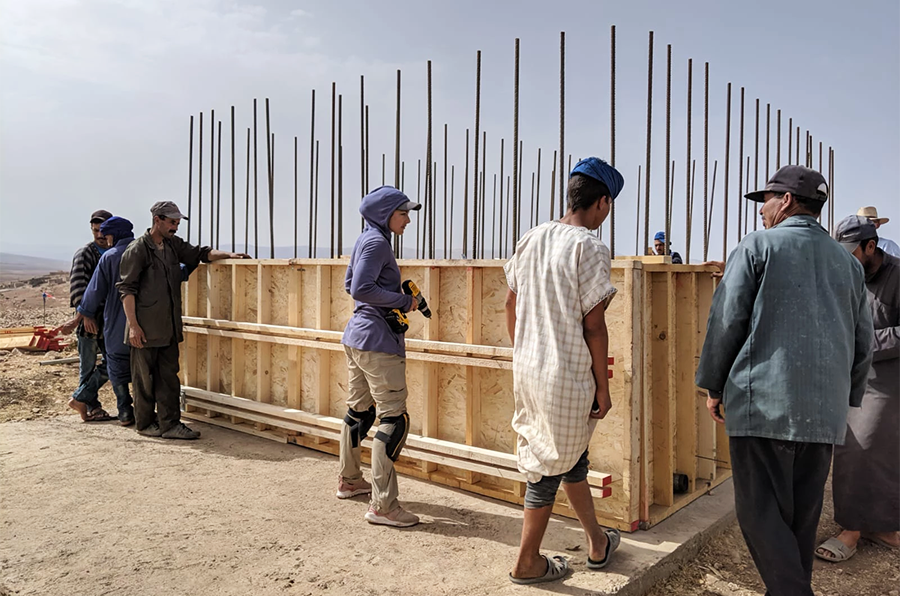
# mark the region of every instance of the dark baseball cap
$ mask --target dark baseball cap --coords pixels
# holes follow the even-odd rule
[[[878,238],[875,224],[865,217],[856,215],[851,215],[841,220],[835,228],[834,237],[847,251],[853,252],[862,242]]]
[[[108,211],[102,209],[96,211],[91,214],[90,221],[91,224],[102,223],[112,217],[114,216]]]
[[[421,209],[422,205],[418,203],[411,201],[407,201],[401,205],[395,210],[406,211],[417,211]]]
[[[779,169],[769,180],[764,189],[759,190],[746,194],[745,198],[758,202],[763,202],[766,193],[770,192],[779,193],[787,193],[804,198],[826,202],[829,192],[828,185],[824,177],[818,171],[799,165],[788,165]]]
[[[153,205],[150,210],[151,214],[155,216],[166,217],[172,219],[188,219],[188,217],[181,213],[178,207],[174,202],[168,201],[160,201]]]

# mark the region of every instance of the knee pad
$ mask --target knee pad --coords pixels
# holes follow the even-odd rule
[[[370,406],[367,410],[360,412],[356,411],[348,407],[348,412],[344,419],[344,423],[347,424],[350,429],[352,447],[357,448],[366,437],[376,418],[376,410],[374,406]]]
[[[388,417],[381,417],[381,425],[392,425],[392,430],[389,434],[380,430],[376,432],[375,439],[385,443],[387,456],[394,462],[399,458],[401,450],[405,444],[407,438],[409,425],[409,414],[405,412],[398,416]]]

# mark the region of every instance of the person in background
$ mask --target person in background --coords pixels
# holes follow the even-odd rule
[[[124,218],[113,216],[101,224],[100,231],[104,236],[109,247],[101,257],[90,283],[78,308],[78,312],[82,315],[85,329],[92,333],[98,333],[102,329],[109,380],[117,399],[117,418],[124,427],[134,424],[133,400],[129,390],[131,380],[130,363],[130,347],[126,340],[126,319],[116,285],[120,277],[120,261],[125,250],[134,239],[132,222]],[[102,326],[96,322],[102,313]]]
[[[512,426],[517,434],[518,469],[526,476],[523,525],[518,556],[509,578],[515,584],[535,584],[563,579],[569,571],[568,561],[562,556],[547,557],[539,551],[561,483],[583,528],[588,541],[587,568],[600,570],[608,565],[621,537],[615,529],[603,529],[597,522],[588,481],[588,445],[598,419],[604,418],[612,407],[608,377],[609,337],[604,313],[617,291],[610,281],[611,266],[610,251],[593,232],[602,225],[625,181],[617,170],[595,156],[581,160],[570,173],[567,193],[568,211],[560,220],[544,223],[527,232],[515,246],[515,253],[504,267],[508,285],[506,311],[508,332],[513,345],[514,412]]]
[[[180,263],[192,271],[201,262],[210,262],[230,258],[249,258],[247,254],[232,253],[191,245],[175,235],[181,220],[186,218],[172,201],[161,201],[151,207],[152,227],[141,237],[128,245],[120,261],[120,280],[117,284],[127,321],[130,350],[131,375],[134,393],[135,427],[144,436],[191,440],[199,438],[200,433],[182,424],[180,417],[179,345],[183,338],[182,308],[180,286],[185,276]]]
[[[76,331],[79,360],[79,384],[67,405],[78,413],[84,422],[93,422],[106,421],[115,419],[103,410],[99,398],[99,391],[108,379],[105,357],[98,365],[97,356],[103,355],[102,334],[98,328],[92,332],[86,329],[83,320],[83,315],[77,311],[102,255],[107,249],[106,239],[100,229],[101,224],[113,216],[110,212],[102,209],[92,213],[89,219],[93,240],[78,250],[74,255],[70,275],[70,306],[76,309],[75,317],[58,328],[58,332],[65,335]]]
[[[864,216],[849,216],[837,224],[834,238],[861,263],[865,274],[875,332],[873,359],[861,407],[851,409],[847,421],[847,438],[843,446],[835,446],[832,476],[834,519],[843,529],[841,533],[825,541],[816,551],[817,557],[832,562],[846,561],[856,553],[859,540],[863,538],[892,549],[900,549],[900,260],[879,248],[875,222]]]
[[[671,251],[671,243],[667,243],[664,231],[658,231],[654,237],[654,251],[656,255],[671,255],[672,259],[672,264],[683,264],[683,259],[679,253]]]
[[[729,256],[723,276],[714,293],[705,340],[695,379],[696,385],[708,391],[707,408],[715,421],[725,424],[729,440],[737,518],[751,555],[771,596],[814,596],[811,583],[817,529],[834,446],[845,443],[848,409],[860,407],[872,358],[873,327],[862,265],[832,239],[817,220],[828,197],[828,184],[818,171],[798,165],[788,165],[776,171],[764,189],[747,194],[745,198],[762,203],[759,211],[765,230],[747,234]]]
[[[866,218],[874,224],[876,231],[884,224],[888,223],[889,218],[885,218],[879,217],[876,207],[872,206],[869,206],[858,209],[857,215]],[[879,235],[877,246],[886,253],[896,257],[900,258],[900,247],[892,240]]]

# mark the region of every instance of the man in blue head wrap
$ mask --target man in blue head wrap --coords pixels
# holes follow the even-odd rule
[[[588,480],[588,447],[595,425],[612,409],[608,377],[608,336],[604,312],[617,291],[610,281],[611,253],[593,231],[598,229],[611,210],[611,205],[625,183],[621,174],[604,161],[592,156],[579,162],[570,174],[567,193],[568,211],[560,220],[547,222],[528,231],[516,245],[515,254],[504,267],[509,288],[506,301],[507,326],[512,343],[515,410],[512,425],[517,434],[518,469],[526,476],[523,529],[518,558],[509,577],[514,584],[531,584],[562,579],[569,572],[566,558],[541,556],[540,547],[561,483],[588,539],[587,567],[597,570],[606,567],[621,538],[616,530],[601,528],[597,523]]]
[[[671,243],[666,242],[665,232],[659,230],[654,237],[654,250],[657,255],[671,255],[672,259],[672,264],[683,264],[683,260],[679,253],[671,251],[670,248]]]
[[[123,426],[128,426],[134,423],[133,401],[127,385],[131,382],[130,365],[130,346],[125,342],[126,334],[126,318],[116,285],[119,279],[120,262],[125,249],[134,239],[132,222],[116,215],[103,222],[100,227],[100,232],[104,236],[109,247],[101,257],[77,311],[83,315],[85,328],[89,333],[96,333],[98,326],[96,320],[102,307],[102,330],[105,341],[105,353],[108,375],[117,399],[118,419]]]

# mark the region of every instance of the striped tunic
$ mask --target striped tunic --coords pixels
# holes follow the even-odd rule
[[[77,251],[74,256],[70,273],[70,306],[74,308],[78,307],[100,259],[101,253],[95,242],[92,241]]]

